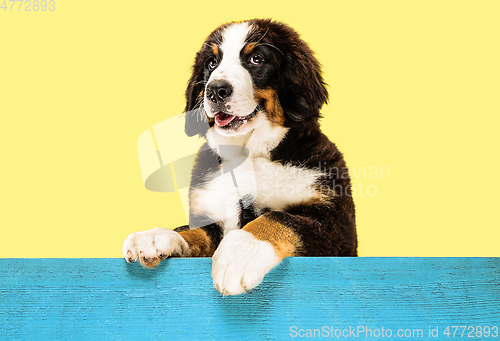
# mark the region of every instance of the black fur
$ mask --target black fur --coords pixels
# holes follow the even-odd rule
[[[310,205],[297,205],[290,207],[284,212],[272,212],[273,216],[280,221],[293,228],[301,237],[303,244],[302,256],[357,256],[357,239],[355,219],[355,208],[352,196],[350,179],[343,156],[333,143],[329,141],[327,137],[321,133],[317,124],[310,124],[308,129],[294,128],[272,153],[271,160],[285,164],[300,165],[305,168],[321,170],[324,174],[320,181],[320,188],[324,190],[329,197],[329,201],[320,204]]]

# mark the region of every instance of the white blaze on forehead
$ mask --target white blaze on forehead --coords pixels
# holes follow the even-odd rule
[[[241,65],[240,54],[245,45],[245,41],[249,33],[251,26],[246,22],[230,24],[222,33],[222,43],[219,47],[222,53],[222,59],[219,65],[212,73],[207,83],[207,86],[211,81],[218,80],[226,80],[233,86],[233,93],[227,105],[230,107],[229,112],[235,115],[244,116],[251,114],[257,105],[253,96],[253,87],[251,74]],[[205,96],[205,107],[209,116],[216,114],[211,110],[211,104]]]
[[[239,61],[240,51],[244,48],[246,39],[250,30],[249,24],[244,22],[242,23],[232,24],[226,28],[222,35],[223,41],[221,45],[221,49],[224,54],[223,59],[235,59]]]

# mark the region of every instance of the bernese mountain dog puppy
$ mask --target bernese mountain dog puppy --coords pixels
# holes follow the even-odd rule
[[[328,93],[320,71],[320,66],[309,47],[292,28],[282,23],[270,20],[255,19],[241,22],[230,22],[219,27],[209,35],[196,55],[192,73],[186,92],[185,133],[190,136],[198,135],[207,140],[197,155],[191,178],[189,194],[189,225],[172,230],[160,228],[131,234],[123,244],[123,256],[129,262],[140,261],[145,267],[156,267],[160,261],[168,257],[212,257],[212,275],[215,287],[224,295],[237,295],[256,287],[267,273],[287,256],[357,256],[357,237],[355,221],[355,210],[347,168],[341,152],[321,131],[319,126],[320,108],[328,101]]]

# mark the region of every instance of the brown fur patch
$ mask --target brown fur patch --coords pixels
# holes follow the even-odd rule
[[[264,107],[267,113],[268,118],[272,124],[276,125],[283,126],[285,120],[284,113],[279,100],[278,95],[276,91],[272,89],[255,89],[254,91],[255,95],[254,96],[256,101],[259,103],[264,99]]]
[[[248,43],[244,48],[243,52],[246,54],[250,54],[252,52],[256,45],[256,43]]]
[[[291,229],[285,225],[277,221],[271,219],[263,215],[249,223],[242,229],[252,234],[256,239],[269,242],[275,249],[278,256],[282,258],[299,255],[302,245],[300,237]]]
[[[180,232],[180,234],[188,244],[190,248],[191,252],[191,257],[211,257],[215,251],[216,247],[203,229],[198,228],[196,229]]]

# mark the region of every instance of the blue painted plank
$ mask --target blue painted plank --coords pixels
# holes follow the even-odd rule
[[[0,259],[0,340],[245,340],[282,340],[315,337],[342,340],[352,339],[375,340],[398,338],[397,333],[407,334],[406,340],[500,340],[500,258],[288,258],[270,272],[258,288],[246,294],[233,297],[223,297],[213,289],[210,273],[212,259],[170,259],[161,263],[157,270],[142,269],[138,264],[126,264],[122,259]],[[471,339],[470,326],[475,328]]]

